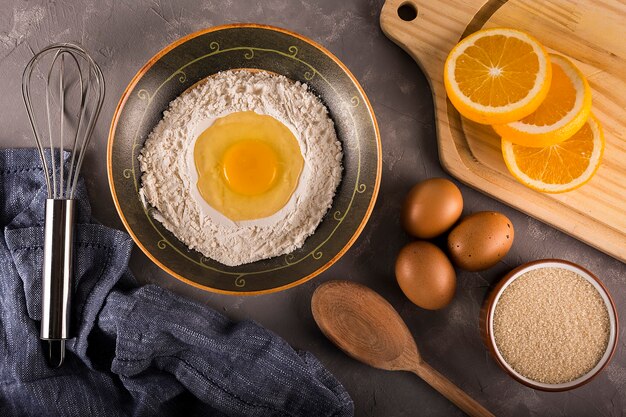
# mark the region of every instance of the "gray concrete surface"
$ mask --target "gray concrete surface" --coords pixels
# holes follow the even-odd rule
[[[445,176],[438,162],[431,95],[427,81],[416,64],[379,31],[378,16],[383,0],[270,0],[266,1],[208,0],[91,0],[87,2],[0,0],[0,147],[32,146],[31,135],[21,100],[20,81],[23,67],[34,52],[55,41],[72,40],[81,42],[102,66],[107,82],[107,97],[84,170],[96,217],[105,224],[122,229],[108,190],[105,162],[107,132],[118,98],[137,69],[160,49],[183,35],[210,26],[233,22],[255,22],[277,25],[294,30],[320,42],[337,55],[360,80],[374,107],[381,130],[384,162],[381,192],[371,220],[356,243],[339,262],[321,276],[301,286],[278,294],[246,298],[212,294],[188,287],[159,270],[138,250],[133,254],[132,267],[140,281],[156,283],[219,310],[233,319],[253,319],[273,330],[297,348],[313,351],[347,388],[355,402],[357,416],[450,416],[463,414],[413,374],[378,371],[350,359],[328,342],[315,326],[309,307],[311,294],[322,281],[339,278],[362,282],[378,291],[397,308],[417,340],[424,358],[498,416],[623,416],[626,412],[626,336],[621,325],[621,342],[611,365],[590,384],[567,393],[542,393],[525,387],[510,379],[489,356],[478,334],[479,308],[489,285],[520,263],[544,257],[562,258],[579,263],[599,275],[612,293],[626,321],[626,265],[587,246],[472,189],[462,186],[466,213],[483,210],[499,210],[511,218],[516,229],[515,245],[503,262],[483,273],[459,273],[457,296],[448,308],[434,312],[422,310],[408,302],[395,283],[393,268],[396,253],[409,239],[399,227],[399,207],[407,191],[415,182],[432,176]]]

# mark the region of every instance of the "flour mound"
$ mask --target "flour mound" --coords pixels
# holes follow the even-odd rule
[[[289,253],[303,245],[306,238],[312,234],[330,207],[342,173],[342,149],[326,107],[305,85],[271,73],[236,70],[216,74],[173,100],[160,121],[148,137],[139,157],[142,174],[142,187],[140,191],[141,200],[155,208],[153,216],[191,249],[195,249],[207,257],[229,266],[235,266]],[[305,163],[298,188],[303,191],[293,195],[289,203],[291,210],[284,210],[280,216],[254,221],[223,223],[202,206],[207,203],[198,200],[188,156],[195,138],[194,131],[199,123],[239,111],[250,111],[271,116],[292,128],[299,143]]]

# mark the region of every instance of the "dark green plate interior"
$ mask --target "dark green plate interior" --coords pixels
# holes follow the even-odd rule
[[[301,36],[277,28],[255,25],[236,25],[219,27],[193,34],[169,46],[158,54],[139,71],[123,95],[113,120],[109,141],[108,160],[109,178],[114,200],[121,218],[136,242],[149,257],[166,271],[187,283],[212,291],[242,294],[269,292],[297,285],[325,270],[347,250],[363,228],[372,210],[380,182],[381,160],[380,140],[374,114],[364,93],[356,80],[342,64],[326,50]],[[332,206],[313,235],[309,237],[301,248],[289,254],[236,267],[228,267],[189,249],[151,216],[153,208],[144,206],[139,197],[141,174],[137,158],[145,140],[171,101],[197,82],[220,71],[240,68],[268,70],[307,84],[319,96],[328,108],[343,147],[343,177]]]

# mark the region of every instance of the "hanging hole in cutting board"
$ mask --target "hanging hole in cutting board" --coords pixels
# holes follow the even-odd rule
[[[417,18],[418,12],[417,7],[413,4],[408,2],[404,2],[406,3],[401,4],[397,10],[397,13],[400,18],[405,21],[412,21]]]

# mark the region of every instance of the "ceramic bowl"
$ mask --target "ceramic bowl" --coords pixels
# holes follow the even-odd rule
[[[514,379],[525,385],[538,390],[549,391],[564,391],[576,388],[587,383],[602,371],[612,357],[616,349],[618,341],[618,316],[614,303],[607,289],[597,277],[583,267],[567,261],[555,259],[545,259],[531,262],[520,266],[509,273],[495,286],[486,299],[481,312],[481,332],[486,346],[501,368]],[[536,269],[550,267],[567,269],[575,272],[592,284],[604,301],[608,312],[610,323],[610,333],[606,351],[595,367],[585,374],[578,378],[569,382],[558,384],[547,384],[530,379],[514,370],[505,360],[500,353],[494,338],[493,329],[493,318],[498,301],[507,287],[526,272]]]
[[[373,110],[363,90],[353,75],[335,56],[318,44],[300,35],[279,28],[252,24],[240,24],[215,27],[194,33],[173,43],[155,55],[134,77],[120,99],[110,129],[108,149],[108,171],[110,187],[117,210],[126,228],[142,251],[160,267],[175,277],[193,286],[216,292],[241,295],[271,292],[285,289],[304,282],[328,268],[342,256],[357,238],[371,214],[379,188],[382,167],[380,138]],[[137,157],[148,135],[161,118],[169,103],[194,84],[218,72],[231,69],[267,70],[306,83],[328,108],[344,151],[343,176],[332,206],[314,233],[301,248],[289,254],[236,267],[229,267],[207,258],[198,252],[189,249],[150,215],[153,208],[143,204],[138,193],[141,186],[141,174]]]

